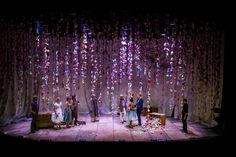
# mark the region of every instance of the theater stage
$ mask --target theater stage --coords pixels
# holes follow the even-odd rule
[[[159,127],[159,129],[153,130],[144,131],[141,127],[135,127],[131,129],[126,127],[127,123],[121,124],[118,116],[101,116],[99,122],[94,123],[90,121],[90,117],[86,115],[79,115],[79,121],[85,121],[86,125],[73,126],[70,128],[66,128],[63,125],[62,129],[58,130],[51,128],[45,129],[41,129],[34,133],[30,133],[30,129],[31,119],[25,119],[16,123],[11,124],[0,128],[0,132],[6,135],[13,137],[21,137],[27,139],[39,141],[59,141],[63,142],[67,141],[74,142],[82,142],[90,141],[88,142],[101,141],[105,141],[109,142],[113,141],[136,142],[142,142],[175,141],[186,141],[196,139],[212,138],[217,137],[221,135],[218,130],[193,122],[188,121],[188,133],[181,132],[182,125],[181,120],[178,120],[170,118],[166,118],[166,125],[163,127]],[[142,117],[143,124],[147,118]],[[133,124],[137,124],[137,122],[133,122]]]

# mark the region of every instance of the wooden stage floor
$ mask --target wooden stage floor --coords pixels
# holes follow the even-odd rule
[[[113,142],[117,141],[132,142],[142,142],[175,141],[185,141],[187,140],[198,139],[216,137],[220,136],[220,133],[215,129],[209,128],[201,124],[188,121],[188,133],[181,132],[182,126],[181,120],[179,120],[168,118],[166,120],[166,125],[155,130],[144,131],[141,127],[128,128],[126,127],[127,123],[121,124],[118,116],[101,116],[99,122],[94,123],[90,121],[90,117],[86,115],[79,115],[78,121],[86,121],[86,125],[73,126],[70,128],[65,128],[64,125],[62,129],[58,130],[52,128],[46,129],[41,129],[34,133],[30,133],[30,127],[31,119],[26,119],[19,122],[8,125],[0,128],[0,132],[6,135],[9,135],[13,137],[21,137],[27,139],[39,141],[77,142],[91,142],[98,141]],[[147,118],[142,117],[143,124]],[[138,124],[135,120],[132,124]]]

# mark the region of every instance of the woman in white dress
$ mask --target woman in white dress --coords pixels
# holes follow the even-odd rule
[[[54,112],[52,114],[52,119],[51,119],[54,124],[56,124],[57,128],[59,128],[60,130],[61,126],[61,122],[63,121],[62,108],[61,109],[62,104],[60,100],[60,97],[57,97],[53,107]]]

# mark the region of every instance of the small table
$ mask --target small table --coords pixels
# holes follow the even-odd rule
[[[149,117],[154,118],[152,117],[159,118],[160,119],[161,125],[165,125],[165,122],[166,118],[165,114],[161,113],[153,112],[148,114],[151,116]]]
[[[36,119],[36,124],[38,128],[52,128],[54,126],[51,120],[51,113],[47,112],[42,112],[40,113],[39,113],[37,118]]]

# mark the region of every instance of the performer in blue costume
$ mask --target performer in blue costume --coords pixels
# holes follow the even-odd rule
[[[129,123],[128,127],[131,128],[133,128],[132,121],[134,121],[138,119],[137,115],[135,109],[136,111],[134,104],[134,102],[133,98],[131,98],[129,103],[128,106],[127,112],[126,115],[126,121],[130,122]]]

